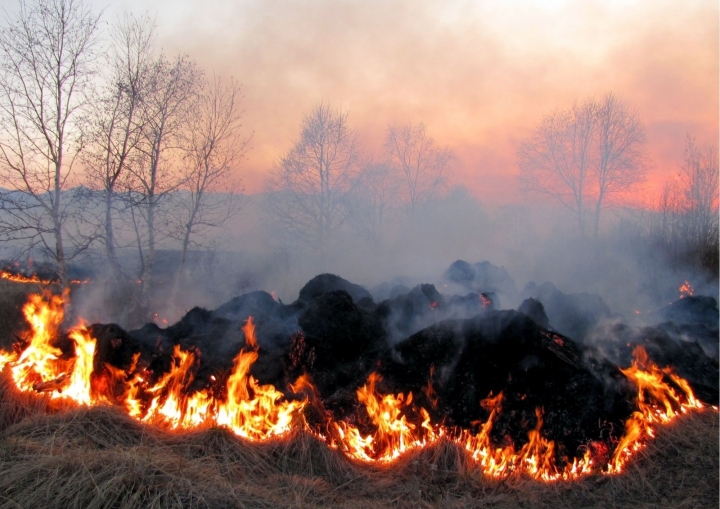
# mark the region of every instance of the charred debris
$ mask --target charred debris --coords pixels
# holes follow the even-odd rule
[[[195,353],[193,388],[221,391],[236,355],[246,343],[242,327],[252,316],[260,354],[250,373],[262,384],[272,384],[289,399],[301,397],[290,390],[288,384],[304,373],[310,376],[313,384],[312,405],[306,406],[306,421],[320,430],[329,419],[350,421],[362,429],[370,427],[355,394],[373,372],[380,375],[379,392],[413,394],[414,405],[406,410],[422,407],[428,411],[433,422],[472,431],[489,416],[482,400],[503,392],[502,410],[490,434],[496,444],[522,444],[538,419],[537,409],[542,409],[543,435],[558,444],[558,456],[573,458],[592,443],[611,449],[623,432],[623,425],[633,411],[636,391],[619,369],[629,366],[635,346],[642,345],[656,365],[669,366],[690,383],[697,396],[706,403],[718,405],[718,302],[712,297],[686,297],[654,313],[655,325],[633,326],[612,313],[599,296],[587,294],[566,295],[550,284],[528,286],[520,293],[507,272],[486,262],[473,265],[457,260],[443,274],[443,294],[432,283],[410,287],[398,282],[388,282],[369,291],[336,275],[319,274],[303,287],[296,302],[284,305],[263,290],[238,296],[212,311],[194,307],[178,323],[163,329],[152,323],[128,332],[114,324],[94,324],[89,329],[97,341],[94,372],[102,374],[104,364],[129,371],[133,362],[157,378],[170,369],[170,354],[176,345]],[[66,337],[58,346],[71,357],[72,344]],[[501,309],[502,303],[520,302],[518,309]]]

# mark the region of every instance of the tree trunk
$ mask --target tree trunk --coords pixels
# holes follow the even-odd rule
[[[106,207],[105,230],[105,244],[107,261],[110,266],[113,276],[116,281],[121,281],[122,275],[117,257],[115,246],[112,215],[112,208],[113,190],[106,190]]]
[[[593,237],[595,241],[597,241],[599,230],[600,219],[602,207],[603,195],[602,189],[598,196],[595,210],[594,221]]]

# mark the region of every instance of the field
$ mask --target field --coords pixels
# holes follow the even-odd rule
[[[203,507],[291,508],[314,507],[379,508],[383,507],[504,508],[524,507],[543,508],[718,508],[719,473],[718,414],[712,410],[684,417],[657,432],[658,438],[637,454],[624,473],[617,476],[593,475],[578,482],[546,484],[516,475],[501,480],[485,479],[457,446],[442,442],[423,450],[410,453],[391,465],[377,466],[354,463],[304,432],[261,444],[244,442],[223,429],[215,428],[189,433],[171,433],[136,422],[113,407],[81,408],[65,407],[38,395],[17,393],[4,373],[0,379],[0,508]],[[20,310],[27,287],[7,283],[3,286],[1,320],[2,346],[11,342],[11,334],[22,322]]]

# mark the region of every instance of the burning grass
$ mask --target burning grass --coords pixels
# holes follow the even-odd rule
[[[63,318],[63,298],[32,295],[24,311],[33,335],[9,355],[0,377],[0,507],[382,507],[386,506],[513,507],[528,504],[537,507],[642,507],[672,506],[713,507],[717,506],[717,413],[696,401],[687,383],[668,369],[655,366],[639,348],[633,366],[621,372],[638,387],[638,409],[627,422],[626,432],[608,469],[622,474],[609,477],[601,467],[558,471],[554,462],[554,443],[542,437],[542,411],[537,409],[537,422],[522,450],[490,443],[489,433],[502,408],[502,393],[482,401],[491,414],[477,435],[452,436],[447,429],[431,425],[429,415],[421,407],[422,423],[410,424],[403,412],[412,402],[412,394],[381,394],[375,390],[376,374],[356,393],[378,431],[368,437],[346,422],[335,422],[321,438],[300,416],[314,390],[310,384],[303,400],[287,400],[271,385],[259,385],[248,372],[259,353],[251,318],[243,328],[246,344],[235,357],[233,372],[227,377],[226,395],[213,400],[213,390],[192,392],[194,354],[175,346],[169,371],[148,386],[148,373],[136,369],[137,356],[127,372],[108,365],[99,371],[94,363],[96,341],[84,327],[74,328],[68,336],[73,346],[70,357],[52,344]],[[574,479],[566,483],[541,484],[540,480]],[[677,451],[669,465],[656,466]],[[706,408],[695,417],[682,414]],[[120,384],[121,393],[105,392]],[[110,379],[95,377],[106,370]],[[584,461],[593,458],[588,447]],[[669,429],[656,425],[673,422]],[[657,435],[660,441],[646,440]]]
[[[484,477],[462,448],[443,440],[421,450],[410,451],[391,464],[358,464],[302,430],[258,444],[242,440],[224,428],[211,428],[190,432],[171,432],[137,422],[112,406],[66,409],[46,396],[17,392],[3,376],[0,445],[0,507],[165,507],[268,507],[446,507],[450,508],[491,507],[634,507],[718,507],[718,414],[710,411],[688,415],[658,430],[658,437],[635,457],[621,476],[591,475],[577,482],[545,484],[516,473],[500,480]]]

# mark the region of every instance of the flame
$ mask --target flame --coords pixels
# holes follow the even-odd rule
[[[373,435],[362,435],[358,428],[342,421],[335,423],[335,429],[338,435],[339,448],[352,457],[365,461],[374,461],[387,462],[395,459],[408,450],[426,445],[435,441],[437,436],[430,424],[430,416],[424,408],[419,409],[424,419],[419,429],[408,421],[401,411],[412,403],[412,391],[405,397],[403,393],[396,395],[390,394],[382,396],[376,392],[376,384],[382,379],[377,373],[371,373],[366,384],[357,390],[358,400],[365,405],[365,409],[370,419],[377,429]]]
[[[696,399],[687,381],[674,374],[670,368],[661,369],[648,358],[647,351],[641,346],[637,346],[633,352],[634,359],[631,367],[621,370],[629,380],[637,386],[638,390],[637,404],[638,408],[626,422],[624,435],[617,445],[608,469],[609,473],[619,473],[633,454],[643,448],[648,438],[654,438],[654,425],[668,423],[680,415],[694,409],[700,410],[705,406]]]
[[[31,329],[31,338],[28,346],[23,350],[18,359],[11,363],[11,371],[13,380],[18,387],[32,387],[37,383],[45,383],[63,376],[67,367],[61,360],[62,351],[51,344],[54,335],[60,326],[64,318],[64,305],[62,296],[52,295],[47,291],[42,294],[33,294],[29,296],[29,301],[23,308],[23,313]]]
[[[44,280],[40,279],[37,275],[33,275],[29,277],[25,276],[21,274],[17,274],[6,271],[0,271],[0,279],[4,279],[10,281],[21,283],[32,283],[44,285],[49,285],[56,281],[50,280]]]
[[[59,279],[40,279],[35,273],[31,276],[27,276],[2,270],[0,270],[0,279],[4,279],[10,281],[27,284],[37,284],[46,286],[59,283]],[[69,284],[85,284],[89,283],[89,279],[82,280],[76,279],[72,279]]]
[[[91,377],[93,370],[93,363],[96,346],[96,340],[90,336],[89,331],[83,326],[70,332],[70,337],[75,343],[75,361],[69,379],[70,381],[68,386],[63,392],[64,396],[74,400],[79,404],[90,405],[94,402],[91,393]]]
[[[252,316],[243,327],[245,341],[223,386],[216,376],[210,376],[213,386],[193,391],[198,364],[198,353],[175,346],[171,356],[170,369],[158,377],[142,367],[138,352],[126,369],[107,365],[95,366],[96,340],[85,326],[74,327],[67,336],[74,344],[74,357],[54,346],[64,317],[63,300],[67,295],[59,296],[47,293],[31,295],[23,310],[31,329],[25,346],[12,352],[0,351],[0,370],[7,369],[20,391],[39,391],[83,405],[120,404],[133,419],[175,430],[184,430],[210,426],[224,426],[243,439],[259,441],[284,434],[300,425],[349,457],[362,461],[389,463],[410,450],[425,447],[441,439],[449,440],[464,448],[486,476],[501,478],[518,471],[540,481],[573,480],[592,473],[616,474],[622,471],[630,458],[654,436],[655,427],[690,411],[703,409],[704,405],[696,399],[688,383],[669,368],[660,368],[651,361],[642,346],[635,348],[633,364],[622,372],[637,388],[637,410],[630,416],[608,464],[606,442],[591,442],[574,458],[559,458],[556,444],[543,435],[543,409],[538,407],[523,445],[493,443],[491,432],[502,411],[504,394],[490,395],[480,403],[487,414],[486,421],[474,423],[477,431],[460,430],[432,422],[428,410],[414,404],[413,393],[383,394],[377,390],[382,378],[374,372],[356,392],[359,403],[364,406],[366,434],[351,422],[327,420],[323,434],[308,425],[302,417],[306,405],[322,405],[309,377],[302,375],[289,387],[295,395],[291,400],[271,385],[262,385],[249,373],[260,352]],[[434,409],[438,399],[432,385],[433,369],[427,387],[423,389]]]
[[[690,296],[694,296],[694,289],[692,285],[691,285],[689,281],[685,280],[681,286],[679,288],[680,295],[680,299]]]
[[[226,426],[236,434],[247,439],[261,440],[290,431],[294,418],[301,412],[305,402],[283,400],[283,395],[271,385],[260,385],[249,373],[251,367],[258,357],[258,346],[255,334],[255,326],[251,316],[242,329],[245,336],[245,345],[234,359],[234,368],[227,381],[227,400],[219,405],[216,420],[217,424]]]

